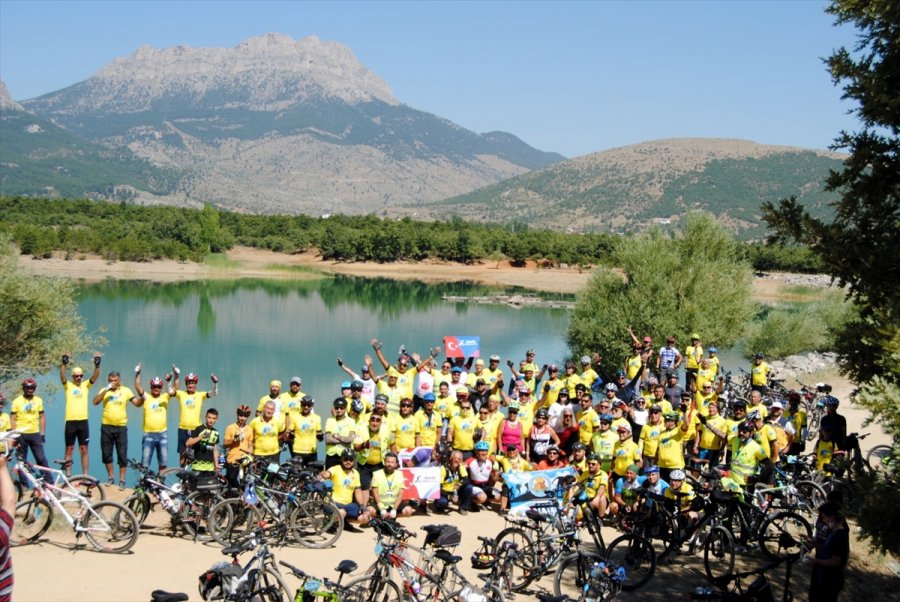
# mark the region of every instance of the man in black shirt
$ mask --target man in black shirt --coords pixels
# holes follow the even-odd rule
[[[218,411],[214,408],[209,408],[206,413],[204,423],[191,431],[185,443],[186,447],[193,450],[194,456],[191,467],[194,472],[201,472],[209,475],[218,473],[219,469],[218,455],[219,432],[213,428],[218,418]]]

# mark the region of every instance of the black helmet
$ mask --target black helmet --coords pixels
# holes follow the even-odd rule
[[[351,391],[362,391],[363,389],[363,385],[362,381],[358,380],[353,380],[350,387]]]
[[[354,452],[349,449],[344,449],[341,453],[340,458],[342,461],[348,459],[355,460],[355,456]]]
[[[738,426],[738,432],[747,432],[752,433],[755,429],[754,425],[749,422],[741,422]]]

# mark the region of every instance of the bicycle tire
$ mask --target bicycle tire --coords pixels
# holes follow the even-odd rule
[[[625,567],[626,579],[622,586],[623,591],[635,591],[647,583],[655,572],[657,564],[655,551],[652,544],[645,538],[630,534],[624,534],[612,542],[607,548],[606,563],[613,568]]]
[[[731,575],[734,569],[735,561],[735,547],[734,540],[730,532],[724,527],[717,525],[712,528],[705,539],[703,547],[703,560],[705,573],[710,580]]]
[[[149,514],[152,507],[152,502],[146,493],[140,492],[126,498],[123,503],[135,516],[138,521],[139,526],[143,526]]]
[[[15,509],[14,524],[10,535],[9,546],[14,547],[36,542],[46,533],[52,522],[54,510],[46,501],[36,496],[18,501]]]
[[[261,517],[259,510],[246,504],[239,498],[227,498],[211,507],[207,519],[207,526],[213,539],[221,545],[228,546],[246,537],[249,533],[258,523]]]
[[[79,474],[68,478],[69,483],[84,497],[92,503],[105,500],[106,498],[106,492],[99,479],[88,474]]]
[[[292,602],[294,598],[287,586],[280,572],[270,566],[266,566],[261,572],[257,583],[259,596],[251,596],[249,600],[258,600],[261,602]]]
[[[341,596],[342,602],[403,602],[403,597],[399,586],[395,583],[387,579],[377,579],[371,575],[366,575],[348,582],[345,587],[345,590]]]
[[[576,600],[582,593],[590,575],[590,570],[596,562],[603,562],[607,559],[597,552],[582,550],[567,556],[561,560],[554,575],[554,596],[574,595]]]
[[[188,495],[179,513],[179,520],[186,533],[193,538],[203,542],[212,540],[212,536],[209,531],[207,520],[210,510],[214,505],[223,500],[216,492],[195,491]]]
[[[506,541],[516,544],[516,556],[512,564],[512,574],[505,575],[512,591],[521,592],[535,580],[540,578],[543,572],[543,566],[539,558],[540,554],[538,549],[526,531],[519,527],[508,527],[499,532],[495,540],[494,554],[499,555],[503,549],[502,542]]]
[[[759,544],[762,551],[769,559],[774,560],[784,559],[790,556],[800,555],[804,541],[812,538],[812,528],[809,522],[798,513],[791,511],[781,511],[767,518],[760,527]]]
[[[291,512],[288,518],[288,527],[293,538],[301,545],[308,548],[317,549],[332,547],[342,535],[343,529],[343,523],[337,506],[330,500],[321,498],[317,499],[308,499],[300,501]]]
[[[88,540],[98,551],[106,553],[124,553],[131,549],[137,540],[139,533],[139,524],[134,514],[124,505],[110,501],[102,501],[91,505],[79,519],[79,526]]]
[[[468,588],[463,588],[448,595],[445,599],[451,601],[462,600],[466,599],[465,594],[473,590],[474,590],[484,596],[488,602],[505,602],[505,598],[500,587],[492,584],[486,591],[482,588],[475,588],[470,585]]]
[[[647,519],[648,520],[659,521],[649,526],[652,530],[652,534],[644,530],[639,535],[649,540],[653,546],[656,554],[657,564],[668,557],[678,546],[677,538],[679,531],[676,524],[677,518],[666,512],[659,511],[657,515]],[[644,529],[646,529],[648,525],[643,525]]]
[[[873,473],[883,472],[883,467],[882,465],[886,460],[893,463],[893,447],[890,445],[876,445],[867,452],[865,460]]]
[[[819,506],[827,501],[827,494],[822,486],[810,480],[799,480],[794,485],[798,492],[798,498],[796,501],[796,511],[800,512],[814,519],[817,515]]]
[[[808,422],[806,441],[812,441],[817,438],[819,434],[819,430],[822,414],[818,411],[814,411],[811,415]]]

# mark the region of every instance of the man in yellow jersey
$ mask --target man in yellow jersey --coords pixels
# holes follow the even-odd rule
[[[789,449],[788,451],[789,455],[798,455],[802,454],[804,450],[808,432],[808,427],[807,412],[800,403],[801,399],[801,394],[792,390],[788,397],[788,406],[785,410],[783,420],[791,424],[795,434],[791,440]]]
[[[756,353],[754,357],[754,361],[751,367],[751,390],[760,392],[764,394],[768,391],[768,385],[770,374],[772,370],[769,364],[765,361],[763,353]]]
[[[141,381],[141,364],[137,364],[135,371],[134,386],[136,394],[135,406],[143,408],[142,464],[149,468],[155,452],[158,463],[158,471],[162,471],[168,466],[167,457],[168,446],[167,431],[167,411],[172,390],[164,392],[164,380],[159,377],[153,377],[150,381],[150,389],[149,396],[143,388]]]
[[[383,468],[383,458],[390,449],[392,435],[389,427],[385,421],[386,417],[376,409],[368,418],[368,425],[359,431],[352,447],[357,455],[357,463],[360,476],[360,499],[364,508],[368,503],[372,476],[374,472]]]
[[[559,391],[567,385],[559,376],[560,369],[558,365],[553,364],[546,368],[549,375],[548,379],[541,387],[541,395],[540,400],[543,407],[548,407],[557,400]],[[537,377],[538,382],[542,379],[544,371],[543,368]],[[576,383],[573,382],[573,388]]]
[[[728,434],[729,428],[727,422],[718,412],[718,402],[714,401],[707,404],[708,413],[705,417],[702,413],[696,414],[702,426],[696,430],[693,445],[693,452],[699,459],[708,461],[710,467],[717,465],[722,457],[722,453]]]
[[[27,460],[28,449],[30,449],[35,459],[35,463],[41,466],[47,466],[48,462],[44,450],[46,426],[46,419],[42,398],[35,394],[37,384],[34,378],[25,378],[22,383],[23,394],[13,399],[10,410],[10,428],[22,431],[17,441],[18,447],[22,450],[23,460]],[[49,479],[49,475],[45,474],[45,478]]]
[[[586,446],[579,441],[576,441],[572,446],[572,451],[571,456],[568,460],[568,465],[572,467],[579,474],[587,469],[586,450]]]
[[[443,424],[443,416],[435,411],[435,401],[436,395],[432,392],[426,392],[422,397],[422,407],[414,414],[417,422],[416,447],[423,447],[421,446],[433,447],[437,443]]]
[[[466,389],[458,389],[457,393],[459,408],[459,413],[451,418],[447,431],[447,439],[453,449],[460,452],[462,459],[466,459],[472,455],[475,442],[473,437],[478,426],[478,418],[474,415]]]
[[[664,416],[665,430],[660,434],[657,452],[661,480],[667,481],[672,470],[677,469],[683,469],[685,465],[684,452],[684,444],[688,439],[689,424],[692,419],[693,409],[689,408],[679,426],[678,422],[679,416],[675,411]]]
[[[338,463],[319,474],[321,479],[332,481],[332,492],[331,496],[336,505],[343,520],[357,520],[362,525],[368,523],[368,514],[365,510],[365,504],[361,501],[360,476],[354,465],[355,461],[355,453],[349,449],[344,449],[340,453]]]
[[[493,354],[489,356],[488,366],[484,371],[484,377],[488,388],[493,394],[499,382],[501,386],[504,379],[502,371],[499,367],[500,363],[500,359],[499,355]]]
[[[703,356],[703,349],[699,334],[695,333],[690,335],[691,343],[685,350],[684,356],[686,373],[685,376],[685,389],[693,392],[695,388],[695,382],[697,374],[700,368],[700,362]]]
[[[210,391],[197,391],[199,378],[195,373],[189,373],[185,378],[185,391],[179,390],[180,369],[173,364],[172,369],[174,376],[173,390],[179,404],[180,414],[178,432],[177,430],[178,440],[177,451],[181,456],[186,448],[185,443],[191,431],[201,424],[202,406],[205,399],[210,399],[217,394],[217,388],[218,378],[215,374],[211,375],[212,387]],[[180,465],[184,466],[186,462],[182,460]]]
[[[721,370],[721,362],[717,354],[718,350],[716,346],[712,346],[708,348],[709,359],[709,363],[710,367],[713,371],[714,375],[718,376]]]
[[[392,370],[388,372],[386,379],[377,376],[373,376],[375,381],[378,394],[376,400],[381,396],[385,397],[387,404],[387,411],[390,416],[399,414],[400,401],[405,397],[404,392],[404,388],[399,385],[398,376],[397,372]]]
[[[129,403],[137,405],[137,401],[133,392],[127,387],[121,385],[121,377],[119,371],[111,371],[108,376],[108,384],[97,393],[92,401],[94,405],[104,404],[101,423],[101,445],[102,459],[108,474],[108,485],[115,484],[112,461],[112,453],[115,446],[119,468],[119,488],[124,490],[127,465],[127,407]]]
[[[586,355],[581,357],[580,361],[582,370],[580,374],[581,382],[585,384],[588,389],[596,382],[600,375],[594,370],[591,364],[591,358]]]
[[[576,393],[576,386],[585,384],[577,372],[575,363],[572,361],[567,361],[564,366],[565,373],[562,379],[564,384],[563,388],[557,391],[557,399],[560,391],[564,389],[567,391],[570,397],[574,396]],[[546,407],[549,407],[549,403]]]
[[[643,466],[657,465],[657,453],[659,438],[660,434],[665,430],[665,425],[662,418],[664,412],[660,405],[654,404],[649,409],[649,416],[647,424],[642,428],[640,438],[642,461]]]
[[[768,415],[768,409],[763,401],[761,392],[755,390],[750,392],[749,399],[747,406],[747,413],[748,415],[754,412],[758,413],[764,420]]]
[[[301,406],[301,400],[307,395],[302,390],[302,379],[298,376],[292,376],[289,385],[289,389],[281,394],[282,409],[284,413],[293,419],[294,415],[300,412]]]
[[[254,448],[253,453],[255,457],[269,462],[279,464],[281,446],[286,428],[285,422],[276,416],[274,401],[264,404],[262,415],[256,417],[250,422],[249,426],[253,433]]]
[[[253,441],[253,432],[248,425],[251,409],[249,405],[243,404],[236,409],[236,421],[227,427],[224,434],[223,446],[226,451],[226,458],[225,475],[230,487],[236,490],[241,488],[239,477],[241,465],[247,458],[252,458],[254,446]]]
[[[702,388],[704,384],[709,383],[713,384],[716,380],[716,374],[717,370],[713,366],[709,358],[702,358],[700,364],[700,369],[698,369],[696,386],[698,391]],[[722,380],[724,381],[724,376]]]
[[[608,474],[601,469],[601,460],[594,454],[587,456],[587,469],[578,476],[576,482],[582,489],[586,497],[590,500],[589,504],[596,511],[598,516],[602,518],[606,514],[608,506],[607,487],[608,489]]]
[[[685,481],[686,475],[684,471],[680,469],[671,471],[668,482],[669,487],[664,490],[663,495],[668,499],[674,501],[679,512],[679,518],[685,519],[689,525],[695,524],[699,519],[699,513],[691,509],[692,503],[696,495],[691,485]]]
[[[413,399],[415,379],[417,372],[410,364],[410,357],[406,353],[404,348],[401,348],[396,365],[392,366],[387,360],[382,352],[382,343],[375,338],[371,342],[373,348],[388,377],[394,376],[395,380],[395,385],[400,389],[397,406],[399,403],[399,397],[408,397]],[[397,413],[399,408],[394,406],[393,402],[389,402],[389,412]],[[376,381],[375,374],[370,368],[370,372]]]
[[[709,412],[708,407],[710,403],[718,402],[719,394],[723,391],[724,383],[720,381],[718,389],[714,388],[714,382],[702,379],[698,374],[698,388],[694,396],[698,414],[704,416],[708,416]]]
[[[396,454],[401,450],[413,449],[416,445],[418,433],[418,420],[413,413],[414,404],[412,398],[401,399],[400,412],[388,426],[392,434],[393,441],[391,447],[392,451]]]
[[[576,412],[576,416],[579,432],[579,441],[586,446],[591,445],[594,433],[600,430],[600,424],[599,417],[592,405],[592,397],[586,393],[579,401],[580,407],[580,411]]]
[[[318,461],[317,449],[319,442],[323,440],[323,435],[321,417],[313,411],[314,400],[310,395],[305,395],[301,398],[299,411],[292,413],[290,424],[285,427],[293,430],[292,457],[301,459],[305,466]]]
[[[380,516],[384,518],[394,519],[400,516],[411,516],[415,511],[416,507],[407,500],[402,500],[402,495],[404,488],[404,475],[398,471],[399,463],[397,455],[392,452],[388,452],[383,459],[384,468],[376,471],[372,475],[370,492],[371,496],[371,503],[368,508],[368,515],[373,518]]]
[[[616,443],[619,439],[617,432],[611,429],[613,418],[611,414],[604,413],[598,416],[599,428],[593,434],[591,446],[594,456],[600,460],[602,469],[608,473],[612,470],[613,451]]]
[[[282,420],[285,415],[284,403],[282,397],[282,382],[276,379],[269,382],[269,393],[261,397],[258,402],[256,416],[261,415],[265,404],[270,401],[275,404],[275,417]]]
[[[88,451],[89,437],[88,407],[90,398],[90,389],[99,378],[101,357],[100,353],[94,353],[94,366],[92,374],[87,383],[84,382],[84,373],[81,367],[73,367],[71,373],[71,382],[67,377],[67,366],[70,360],[70,354],[66,353],[61,356],[59,372],[60,381],[63,386],[66,400],[64,437],[65,441],[65,470],[67,475],[71,475],[71,464],[75,443],[78,442],[81,459],[82,474],[89,474],[89,455]]]
[[[771,427],[775,434],[775,440],[777,445],[778,455],[779,459],[788,453],[792,441],[796,433],[792,423],[782,416],[784,408],[782,403],[776,400],[771,405],[769,409],[769,416],[766,423]]]
[[[730,476],[722,480],[725,487],[736,485],[740,487],[745,487],[750,479],[755,476],[760,465],[771,466],[771,462],[763,449],[753,438],[753,426],[745,421],[738,425],[738,435],[732,444],[730,471]]]
[[[440,496],[434,503],[435,509],[439,512],[445,514],[451,502],[457,502],[460,515],[467,514],[470,506],[472,493],[472,486],[469,482],[467,469],[463,463],[463,453],[455,449],[451,454],[448,462],[440,467],[440,477],[441,483]]]
[[[538,373],[538,366],[535,360],[535,349],[527,349],[526,354],[525,361],[524,359],[525,364],[522,368],[523,372],[529,369],[534,373]]]
[[[614,444],[613,453],[613,464],[611,477],[614,483],[620,478],[625,478],[628,466],[635,464],[640,465],[642,461],[641,455],[638,446],[632,439],[632,428],[627,422],[617,428],[618,441]]]

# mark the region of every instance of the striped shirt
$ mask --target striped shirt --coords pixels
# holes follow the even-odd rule
[[[12,600],[13,582],[13,573],[12,560],[10,552],[9,542],[13,525],[13,518],[6,510],[0,509],[0,602],[8,602]]]
[[[664,346],[659,350],[660,368],[667,369],[673,368],[680,354],[677,349]]]

